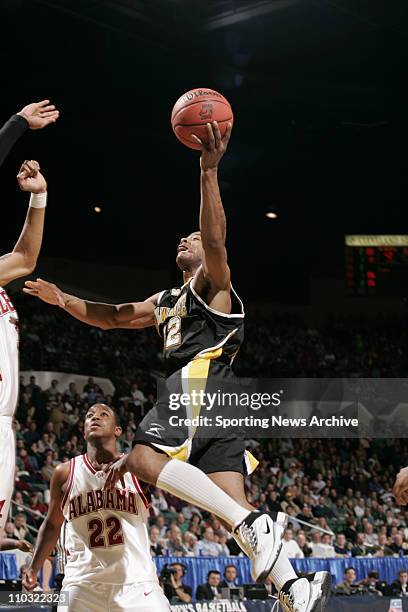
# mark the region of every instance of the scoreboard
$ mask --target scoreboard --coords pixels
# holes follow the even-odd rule
[[[345,235],[345,269],[346,291],[347,295],[354,296],[408,297],[408,235]]]

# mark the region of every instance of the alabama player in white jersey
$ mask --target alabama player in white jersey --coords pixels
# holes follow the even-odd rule
[[[21,167],[17,177],[20,188],[31,193],[30,203],[25,223],[20,236],[12,252],[0,257],[0,463],[1,467],[0,490],[0,539],[7,520],[10,502],[14,486],[15,462],[15,441],[12,421],[18,397],[19,383],[19,369],[18,348],[19,338],[17,313],[11,301],[3,287],[13,280],[31,273],[35,268],[42,241],[47,195],[47,184],[36,161],[25,161]]]
[[[106,476],[102,469],[122,456],[116,449],[116,440],[122,432],[116,421],[116,416],[111,408],[103,404],[94,404],[88,411],[85,418],[84,435],[87,442],[87,453],[74,458],[69,462],[58,465],[53,474],[51,482],[51,499],[47,516],[39,532],[32,561],[23,578],[23,585],[30,591],[37,585],[37,573],[57,543],[61,528],[65,519],[65,546],[67,558],[62,589],[69,599],[68,608],[61,606],[61,610],[72,612],[120,612],[167,612],[171,609],[158,581],[155,568],[151,558],[147,527],[147,501],[136,477],[127,472],[113,490],[104,490]]]

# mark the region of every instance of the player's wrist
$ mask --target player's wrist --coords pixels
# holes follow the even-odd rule
[[[32,208],[36,208],[38,209],[45,208],[47,204],[47,191],[45,187],[45,190],[38,192],[39,193],[32,192],[30,198],[29,206]]]
[[[216,176],[218,172],[218,163],[217,165],[209,167],[201,166],[201,174],[204,176]]]

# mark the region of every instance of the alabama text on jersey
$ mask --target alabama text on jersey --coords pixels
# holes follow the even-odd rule
[[[115,490],[103,491],[105,476],[102,472],[95,471],[86,454],[71,459],[69,476],[62,502],[62,511],[66,521],[64,545],[67,557],[64,584],[71,584],[85,580],[117,585],[157,580],[155,568],[151,558],[147,528],[148,504],[138,481],[133,475],[127,472],[123,478],[125,487],[118,483]]]

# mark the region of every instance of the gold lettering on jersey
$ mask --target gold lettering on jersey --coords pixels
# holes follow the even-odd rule
[[[156,323],[158,326],[165,322],[168,319],[174,316],[178,316],[182,318],[187,316],[187,311],[186,302],[187,294],[185,293],[179,298],[173,308],[165,307],[156,307],[155,312]]]
[[[69,503],[69,520],[88,514],[94,513],[101,509],[111,509],[138,515],[139,514],[137,506],[137,493],[123,489],[115,489],[115,491],[109,490],[110,491],[98,490],[85,492],[72,498]]]

